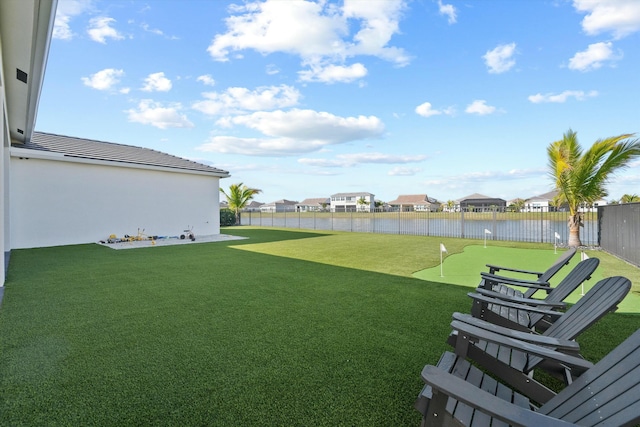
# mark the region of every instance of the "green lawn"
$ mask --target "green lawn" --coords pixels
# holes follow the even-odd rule
[[[269,228],[231,227],[222,232],[249,238],[242,240],[117,251],[96,244],[13,251],[0,316],[0,425],[55,425],[306,426],[418,426],[420,418],[412,405],[421,387],[420,372],[425,363],[436,363],[446,344],[452,311],[469,312],[470,300],[465,294],[477,283],[462,284],[447,283],[445,278],[424,280],[413,275],[440,264],[439,242],[447,245],[449,261],[465,256],[463,249],[479,241],[408,236],[282,230]],[[610,314],[579,338],[585,357],[596,361],[640,326],[640,316],[632,303],[628,312]],[[640,282],[640,271],[606,254],[589,254],[600,258],[602,276],[622,274],[633,280],[636,293]],[[492,242],[492,246],[551,250],[548,245]],[[510,262],[530,267],[531,260],[517,256]]]

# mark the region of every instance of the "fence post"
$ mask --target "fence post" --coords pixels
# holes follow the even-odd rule
[[[493,217],[492,230],[492,235],[491,240],[496,240],[497,220],[497,212],[498,208],[494,208],[493,211]]]
[[[464,216],[464,209],[461,205],[460,212],[461,210],[461,238],[464,238],[465,236],[464,228],[465,223]]]

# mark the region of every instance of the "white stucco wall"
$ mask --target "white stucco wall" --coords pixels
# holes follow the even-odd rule
[[[10,181],[11,247],[16,249],[96,242],[106,239],[112,234],[122,237],[126,234],[136,235],[140,227],[147,235],[169,236],[178,235],[189,226],[197,236],[219,234],[219,198],[220,178],[211,175],[169,172],[165,171],[31,158],[21,158],[12,152]]]

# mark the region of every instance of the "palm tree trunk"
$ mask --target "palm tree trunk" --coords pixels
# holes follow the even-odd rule
[[[569,230],[569,234],[568,247],[578,247],[582,245],[580,238],[580,226],[582,225],[581,214],[577,212],[577,214],[569,216],[568,221]]]

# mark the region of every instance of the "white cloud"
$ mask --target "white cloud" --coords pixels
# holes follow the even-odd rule
[[[140,101],[136,109],[132,109],[126,110],[130,122],[145,124],[154,126],[161,129],[174,128],[190,128],[195,127],[193,123],[189,121],[186,115],[180,113],[182,107],[180,103],[169,104],[165,106],[160,103],[147,99]]]
[[[515,64],[513,56],[516,52],[516,44],[514,43],[499,45],[495,48],[487,52],[483,57],[485,63],[489,70],[489,73],[493,73],[497,74],[505,72],[511,69]]]
[[[110,26],[117,21],[115,19],[107,17],[97,17],[91,19],[89,23],[89,28],[87,32],[92,40],[106,45],[106,39],[109,38],[116,40],[120,40],[124,38],[117,30]]]
[[[312,65],[310,70],[305,70],[298,72],[301,81],[332,83],[339,82],[348,83],[360,79],[367,75],[367,68],[359,62],[350,66],[336,65],[330,65],[324,66],[316,65]]]
[[[549,93],[545,94],[538,94],[529,96],[528,100],[533,103],[562,103],[566,102],[570,98],[574,98],[579,101],[582,101],[590,97],[594,97],[598,95],[598,91],[591,91],[587,93],[583,91],[574,91],[568,90],[558,94]]]
[[[199,147],[198,150],[261,156],[271,156],[292,155],[317,151],[328,145],[337,144],[363,139],[380,137],[384,130],[384,125],[376,116],[340,117],[329,113],[310,110],[301,110],[295,109],[288,111],[258,112],[248,115],[226,118],[225,122],[231,125],[239,125],[262,133],[265,138],[244,138],[229,136],[213,136],[207,143]]]
[[[636,0],[574,0],[573,5],[578,12],[587,13],[582,22],[582,27],[585,32],[590,35],[596,35],[605,32],[611,32],[616,39],[622,38],[635,32],[640,31],[640,3]]]
[[[203,93],[205,100],[193,103],[192,108],[209,115],[217,115],[239,113],[249,111],[270,110],[274,109],[294,106],[298,104],[301,95],[297,89],[291,86],[285,85],[273,86],[260,87],[255,90],[250,90],[246,88],[236,87],[232,87],[223,92],[211,92]]]
[[[121,69],[117,69],[109,68],[97,72],[89,77],[82,77],[81,79],[85,85],[97,90],[110,90],[121,81],[119,78],[123,76],[125,72]]]
[[[304,158],[298,159],[298,162],[307,166],[324,167],[353,167],[362,164],[401,164],[421,162],[427,158],[425,155],[394,155],[375,152],[373,153],[357,153],[337,155],[334,159],[324,159]]]
[[[144,80],[145,84],[140,90],[150,92],[157,91],[166,92],[172,89],[172,85],[171,80],[165,77],[164,72],[160,72],[151,74]]]
[[[391,0],[371,2],[365,2],[357,0],[346,0],[342,6],[327,2],[311,2],[307,1],[287,2],[276,0],[250,2],[240,6],[236,5],[228,10],[233,14],[226,19],[227,32],[216,35],[208,48],[208,52],[216,61],[228,61],[230,53],[248,49],[255,50],[265,55],[276,52],[283,52],[299,56],[305,65],[330,64],[341,66],[345,58],[361,55],[375,56],[402,66],[408,64],[410,59],[401,48],[389,46],[392,35],[399,33],[399,22],[405,6],[405,0]],[[350,28],[356,28],[356,32],[351,36]]]
[[[164,35],[163,31],[159,30],[161,29],[156,29],[152,28],[147,24],[145,23],[143,23],[140,25],[143,30],[150,33],[158,35]]]
[[[351,163],[356,163],[360,164],[364,163],[373,164],[387,164],[410,163],[420,162],[424,160],[428,157],[424,155],[396,155],[375,152],[371,153],[364,153],[344,154],[336,156],[338,159],[345,160]]]
[[[268,64],[266,68],[266,73],[269,75],[274,75],[279,73],[280,71],[278,67],[274,64]]]
[[[387,175],[392,176],[413,176],[423,171],[423,169],[421,168],[396,167],[388,171]]]
[[[211,75],[207,74],[208,75],[202,75],[198,77],[197,78],[196,80],[203,83],[205,85],[209,86],[213,86],[215,85],[215,81]]]
[[[600,68],[605,61],[615,61],[621,59],[622,55],[621,52],[617,55],[612,52],[612,42],[599,42],[588,46],[587,50],[575,54],[569,61],[569,68],[573,70],[583,71],[588,71]]]
[[[72,18],[83,13],[91,7],[91,0],[59,0],[57,7],[53,31],[52,36],[54,39],[71,40],[75,35],[71,28],[70,23]]]
[[[470,104],[469,104],[465,110],[465,112],[470,114],[485,115],[491,114],[496,111],[496,107],[491,106],[487,105],[485,100],[475,100]]]
[[[456,110],[452,107],[448,107],[444,109],[438,110],[433,108],[431,103],[425,102],[415,108],[415,112],[419,115],[427,118],[432,116],[444,114],[447,115],[454,115]]]
[[[457,22],[457,12],[456,8],[452,5],[448,4],[443,4],[442,0],[438,0],[438,5],[440,14],[442,15],[446,15],[448,18],[448,22],[449,24],[453,24]]]

